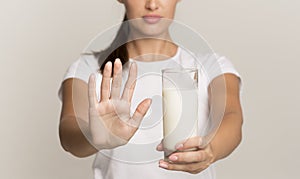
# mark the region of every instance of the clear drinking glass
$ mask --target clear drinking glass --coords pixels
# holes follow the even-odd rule
[[[169,155],[176,151],[176,144],[185,140],[191,137],[197,136],[198,132],[198,68],[174,68],[172,69],[162,69],[162,84],[163,106],[163,129],[164,137],[163,142],[165,159],[167,159]]]

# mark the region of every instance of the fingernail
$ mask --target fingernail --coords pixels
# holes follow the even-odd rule
[[[118,62],[120,62],[120,60],[121,59],[117,58],[115,59],[115,63]]]
[[[150,106],[152,103],[152,99],[150,98],[148,98],[148,100],[147,104]]]
[[[93,81],[95,78],[95,74],[93,72],[90,76],[90,77]]]
[[[170,156],[169,158],[171,161],[175,161],[178,160],[178,157],[173,155],[174,156]]]
[[[111,61],[108,61],[106,64],[106,66],[111,66]]]
[[[164,148],[162,148],[162,144],[160,144],[155,148],[159,151],[160,151]]]
[[[159,166],[159,167],[164,168],[168,168],[168,165],[164,163],[160,163]]]
[[[176,149],[181,149],[183,146],[183,144],[178,144],[177,146],[176,144]]]

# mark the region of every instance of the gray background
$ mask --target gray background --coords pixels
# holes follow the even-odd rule
[[[26,179],[45,178],[68,178],[79,179],[92,177],[91,165],[93,157],[78,159],[63,151],[58,141],[58,125],[60,109],[60,102],[57,97],[57,90],[64,72],[71,63],[78,58],[79,54],[86,46],[90,40],[100,32],[121,21],[124,13],[124,8],[114,0],[63,0],[59,1],[43,0],[13,0],[7,1],[1,0],[0,5],[0,78],[1,82],[0,105],[1,124],[0,129],[1,142],[0,153],[1,158],[0,169],[0,178],[22,178]],[[299,178],[298,168],[300,164],[298,152],[300,151],[299,136],[299,114],[300,90],[299,77],[300,10],[300,0],[240,0],[214,1],[183,0],[178,6],[177,19],[188,25],[204,36],[216,51],[230,58],[243,77],[243,103],[245,120],[243,141],[239,148],[229,157],[224,160],[217,162],[218,179],[266,179]]]

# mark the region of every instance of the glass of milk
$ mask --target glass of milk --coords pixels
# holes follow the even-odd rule
[[[197,136],[198,132],[198,68],[171,68],[169,69],[162,69],[162,84],[163,106],[163,129],[164,137],[163,142],[165,159],[167,159],[169,155],[176,151],[176,144],[185,140],[192,137]]]

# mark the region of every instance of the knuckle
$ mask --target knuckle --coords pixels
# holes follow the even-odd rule
[[[169,170],[175,170],[175,167],[171,164],[169,164],[168,167]]]
[[[196,160],[198,161],[202,161],[203,157],[203,153],[202,152],[198,152],[198,154],[196,156]]]
[[[212,153],[208,153],[210,154],[208,156],[211,161],[212,161],[214,157]]]
[[[144,107],[141,106],[136,109],[137,113],[137,114],[141,115],[142,113],[142,108]]]
[[[189,171],[190,174],[197,174],[197,172],[195,171]]]
[[[188,172],[192,174],[196,174],[200,173],[201,170],[200,171],[199,169],[190,171]]]
[[[198,174],[201,170],[202,172],[202,168],[196,165],[193,165],[189,167],[189,171],[188,172],[192,174]]]
[[[127,88],[130,90],[134,89],[135,85],[132,83],[128,84],[127,83]]]
[[[202,138],[198,136],[197,139],[197,145],[200,146],[202,145]]]
[[[145,105],[147,104],[143,103],[142,102],[141,107],[139,111],[141,114],[144,114],[147,106]]]
[[[179,162],[183,162],[184,158],[185,157],[181,154],[176,155],[177,157],[177,161]]]
[[[191,172],[194,172],[198,170],[199,169],[198,166],[194,165],[191,165],[189,168],[190,173]]]

